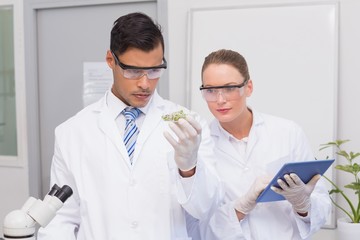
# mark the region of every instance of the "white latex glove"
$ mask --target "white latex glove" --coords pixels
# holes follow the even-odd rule
[[[306,184],[294,173],[289,174],[291,175],[286,174],[284,177],[285,181],[278,179],[277,181],[281,189],[273,186],[270,188],[275,192],[282,195],[292,204],[293,208],[296,212],[301,214],[305,214],[309,211],[311,203],[310,198],[311,193],[314,189],[317,182],[321,177],[320,173],[316,175]]]
[[[173,147],[175,151],[175,161],[179,169],[183,171],[188,171],[192,169],[196,166],[197,160],[197,155],[199,147],[201,140],[201,133],[202,129],[200,124],[196,120],[190,116],[187,116],[186,119],[181,118],[176,122],[169,122],[169,126],[179,139],[175,140],[168,132],[164,132],[164,135],[167,140]]]
[[[236,200],[234,204],[234,208],[238,211],[246,215],[247,214],[256,207],[256,200],[261,193],[269,183],[272,179],[268,176],[261,176],[257,178],[256,178],[252,185],[246,194]]]

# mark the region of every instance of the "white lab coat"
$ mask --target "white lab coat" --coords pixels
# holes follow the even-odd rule
[[[214,169],[209,166],[213,156],[212,152],[213,146],[208,128],[202,120],[203,129],[202,140],[198,156],[198,162],[195,175],[189,179],[181,179],[173,157],[174,153],[173,148],[167,141],[163,135],[164,130],[172,131],[168,128],[168,123],[162,120],[161,116],[184,108],[163,99],[155,92],[144,120],[137,140],[134,158],[135,164],[131,167],[128,155],[115,122],[110,116],[106,103],[106,97],[87,107],[55,129],[55,148],[51,170],[51,185],[55,183],[61,186],[65,184],[70,186],[74,192],[47,227],[39,230],[38,235],[38,240],[70,240],[74,239],[85,240],[145,240],[178,240],[191,239],[187,234],[185,219],[185,210],[195,218],[201,218],[207,212],[216,196],[219,182]],[[190,181],[190,191],[186,192],[182,181]]]
[[[298,125],[293,122],[283,119],[253,111],[253,124],[249,136],[246,151],[246,158],[242,159],[224,133],[220,131],[220,124],[215,119],[211,124],[211,133],[216,147],[217,161],[216,167],[223,184],[225,193],[223,205],[215,210],[208,223],[203,223],[205,230],[205,235],[204,239],[209,240],[217,239],[226,240],[268,240],[290,240],[307,239],[324,224],[331,208],[331,203],[322,178],[317,184],[311,196],[311,209],[308,216],[304,218],[295,213],[287,200],[268,203],[258,203],[255,208],[239,223],[234,210],[234,199],[245,194],[257,176],[265,174],[274,174],[286,161],[296,161],[313,160],[314,158],[305,135]]]

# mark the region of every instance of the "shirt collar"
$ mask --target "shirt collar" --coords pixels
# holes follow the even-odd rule
[[[106,95],[106,102],[109,109],[111,115],[113,119],[116,119],[121,112],[128,106],[113,94],[111,90],[109,90]],[[150,106],[150,104],[153,100],[153,96],[152,96],[149,102],[145,107],[139,108],[142,112],[142,113],[146,115],[149,110]]]

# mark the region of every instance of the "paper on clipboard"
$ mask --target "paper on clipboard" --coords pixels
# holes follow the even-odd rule
[[[279,187],[277,180],[282,177],[286,174],[292,173],[296,173],[300,178],[305,183],[309,182],[314,175],[319,174],[323,175],[326,171],[331,165],[334,161],[334,159],[329,160],[317,160],[298,162],[293,162],[285,163],[275,176],[264,190],[259,196],[255,202],[267,202],[284,200],[285,199],[282,195],[278,194],[271,190],[271,186]]]
[[[103,97],[105,92],[110,88],[113,82],[113,77],[112,72],[110,68],[106,62],[83,62],[83,101],[84,107],[98,100]]]

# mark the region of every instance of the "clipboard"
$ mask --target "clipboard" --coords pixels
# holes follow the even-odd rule
[[[285,200],[285,199],[282,195],[278,194],[271,190],[271,186],[279,187],[277,181],[279,178],[283,179],[284,174],[296,173],[305,184],[309,182],[314,175],[319,174],[323,175],[335,160],[334,158],[329,160],[317,160],[297,162],[293,162],[285,163],[261,194],[259,196],[255,202],[267,202]]]

